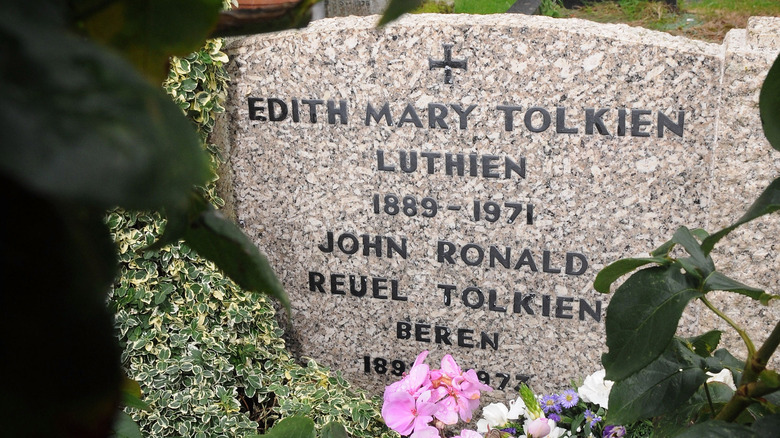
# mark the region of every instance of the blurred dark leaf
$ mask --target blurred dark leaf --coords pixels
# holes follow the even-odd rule
[[[274,426],[266,433],[262,435],[257,435],[247,438],[315,438],[314,425],[313,421],[311,419],[299,416],[295,416],[286,418],[274,424]]]
[[[118,51],[131,62],[154,83],[159,83],[167,76],[168,60],[173,55],[186,55],[198,49],[210,33],[217,21],[222,5],[222,0],[116,0],[109,2],[104,2],[105,6],[92,12],[88,15],[80,14],[81,23],[77,23],[85,29],[90,37],[107,45]]]
[[[377,24],[378,27],[383,26],[399,18],[400,16],[417,8],[422,4],[422,0],[391,0],[382,16]]]
[[[158,86],[150,84],[137,74],[129,64],[86,41],[69,35],[56,27],[36,25],[22,18],[0,13],[0,42],[6,49],[0,52],[0,78],[5,86],[0,98],[0,128],[5,136],[0,148],[4,159],[0,163],[0,171],[21,184],[46,196],[108,208],[119,205],[133,209],[150,209],[183,204],[194,184],[204,184],[209,176],[208,159],[191,124]]]
[[[675,438],[757,438],[756,433],[746,426],[722,421],[713,421],[715,420],[697,424],[675,436]]]
[[[321,438],[349,438],[345,429],[340,423],[335,422],[331,422],[322,427],[321,433]]]
[[[122,411],[120,411],[117,415],[114,425],[113,434],[108,438],[143,438],[142,432],[137,424],[132,419],[129,415]]]
[[[65,203],[50,202],[0,175],[0,200],[7,213],[0,216],[0,257],[3,261],[1,274],[5,285],[0,296],[0,342],[5,360],[0,361],[0,373],[8,377],[3,385],[4,396],[0,398],[0,422],[5,436],[46,437],[82,437],[105,436],[109,431],[120,400],[121,371],[119,365],[119,350],[113,332],[113,319],[106,306],[107,291],[116,273],[115,248],[103,220],[104,211]],[[43,402],[46,395],[60,398],[63,402]]]
[[[780,151],[780,118],[780,55],[775,60],[766,77],[759,96],[759,105],[761,118],[765,136],[775,150]]]
[[[184,235],[185,242],[200,255],[212,261],[242,288],[252,291],[264,293],[278,299],[289,312],[289,300],[266,258],[243,232],[233,223],[224,217],[203,199],[194,198],[193,202],[196,206],[189,211],[199,211],[192,218]]]

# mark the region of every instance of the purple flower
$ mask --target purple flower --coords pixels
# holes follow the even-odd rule
[[[626,432],[625,427],[618,425],[609,425],[604,428],[602,438],[621,438],[625,436]]]
[[[541,407],[545,414],[548,414],[552,412],[560,413],[561,409],[557,395],[547,395],[542,397],[540,403]]]
[[[559,400],[560,405],[564,408],[571,408],[577,405],[579,398],[577,394],[574,390],[569,389],[565,391],[560,395]]]
[[[500,431],[508,433],[513,436],[517,433],[517,432],[516,428],[512,427],[510,427],[506,428],[500,429]]]
[[[589,409],[584,412],[585,420],[590,423],[590,427],[594,427],[598,422],[602,420],[602,418],[594,413],[590,410]]]
[[[561,421],[561,417],[557,414],[555,413],[551,413],[547,415],[548,420],[552,420],[557,423]]]

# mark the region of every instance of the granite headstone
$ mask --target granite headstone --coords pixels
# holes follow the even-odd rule
[[[780,18],[752,18],[747,30],[733,30],[723,45],[691,40],[639,28],[505,13],[492,16],[416,15],[376,30],[377,17],[324,19],[298,31],[233,40],[226,45],[232,84],[218,131],[228,159],[229,198],[238,220],[269,258],[292,300],[292,330],[289,335],[298,353],[344,372],[352,381],[378,393],[388,383],[399,378],[421,350],[431,350],[431,365],[448,352],[498,390],[508,391],[527,379],[538,391],[558,390],[600,368],[600,356],[605,350],[604,317],[609,298],[594,291],[591,283],[600,268],[621,257],[641,255],[665,242],[680,225],[714,230],[736,219],[780,169],[780,160],[762,137],[756,102],[761,82],[779,49]],[[715,252],[716,263],[745,282],[776,290],[780,244],[762,241],[780,234],[776,216],[731,241],[728,252]],[[780,318],[780,310],[746,301],[722,303],[742,322],[758,314]],[[681,322],[682,334],[721,325],[694,305]],[[765,325],[751,322],[753,330],[765,330]]]
[[[389,4],[389,0],[324,0],[325,17],[332,17],[357,16],[364,16],[383,13]]]

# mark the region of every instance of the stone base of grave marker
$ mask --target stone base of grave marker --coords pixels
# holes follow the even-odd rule
[[[592,282],[599,269],[618,258],[642,255],[669,239],[679,225],[715,230],[737,219],[769,181],[780,173],[780,156],[763,139],[757,107],[758,88],[778,50],[779,18],[752,18],[746,30],[732,31],[724,45],[695,41],[639,28],[516,14],[488,16],[414,15],[376,30],[377,16],[319,20],[303,30],[232,40],[226,44],[232,81],[225,112],[218,121],[219,144],[226,149],[228,190],[237,219],[265,253],[291,297],[295,340],[301,354],[341,371],[352,381],[377,393],[407,370],[419,351],[431,349],[431,365],[449,353],[498,389],[489,399],[504,400],[510,390],[526,379],[537,391],[559,390],[599,368],[604,349],[604,313],[610,297],[594,292]],[[715,253],[717,266],[746,282],[777,292],[778,219],[775,215],[745,229]],[[780,318],[780,308],[727,298],[722,303],[734,317],[756,332],[765,331]],[[681,321],[681,334],[723,325],[695,306]]]

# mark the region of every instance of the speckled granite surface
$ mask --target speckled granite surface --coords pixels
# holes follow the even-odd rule
[[[780,173],[780,153],[771,148],[763,135],[758,109],[760,87],[780,48],[780,18],[752,17],[746,30],[731,30],[724,41],[725,59],[718,128],[718,138],[713,158],[714,189],[708,229],[715,230],[727,226],[741,216],[758,196]],[[747,284],[764,288],[774,293],[780,293],[778,269],[780,264],[780,223],[777,214],[761,218],[743,226],[723,240],[712,254],[717,267]],[[714,294],[712,301],[750,334],[757,346],[765,339],[776,322],[780,320],[780,305],[763,306],[748,298],[731,294]],[[738,336],[722,320],[711,318],[703,321],[703,328],[724,330],[724,342],[735,347],[733,352],[744,358],[747,352]],[[780,366],[777,355],[773,359],[774,366]]]
[[[778,157],[762,139],[756,105],[759,85],[777,51],[778,19],[753,20],[747,31],[733,31],[724,47],[626,26],[516,15],[456,16],[412,15],[382,29],[373,29],[377,17],[325,19],[303,30],[231,41],[227,46],[232,83],[220,141],[227,152],[237,218],[269,258],[292,299],[294,332],[299,352],[342,371],[357,384],[378,392],[424,349],[432,350],[431,364],[449,352],[464,366],[484,371],[494,386],[509,390],[525,377],[539,391],[556,390],[600,368],[600,356],[604,349],[604,315],[609,298],[591,289],[596,271],[617,258],[644,254],[670,238],[677,226],[716,228],[735,220],[780,167]],[[777,217],[759,223],[718,259],[746,272],[742,278],[777,292]],[[716,323],[696,307],[684,316],[681,332],[699,331]],[[728,304],[736,313],[777,312],[745,304]],[[449,49],[450,72],[435,67]]]

